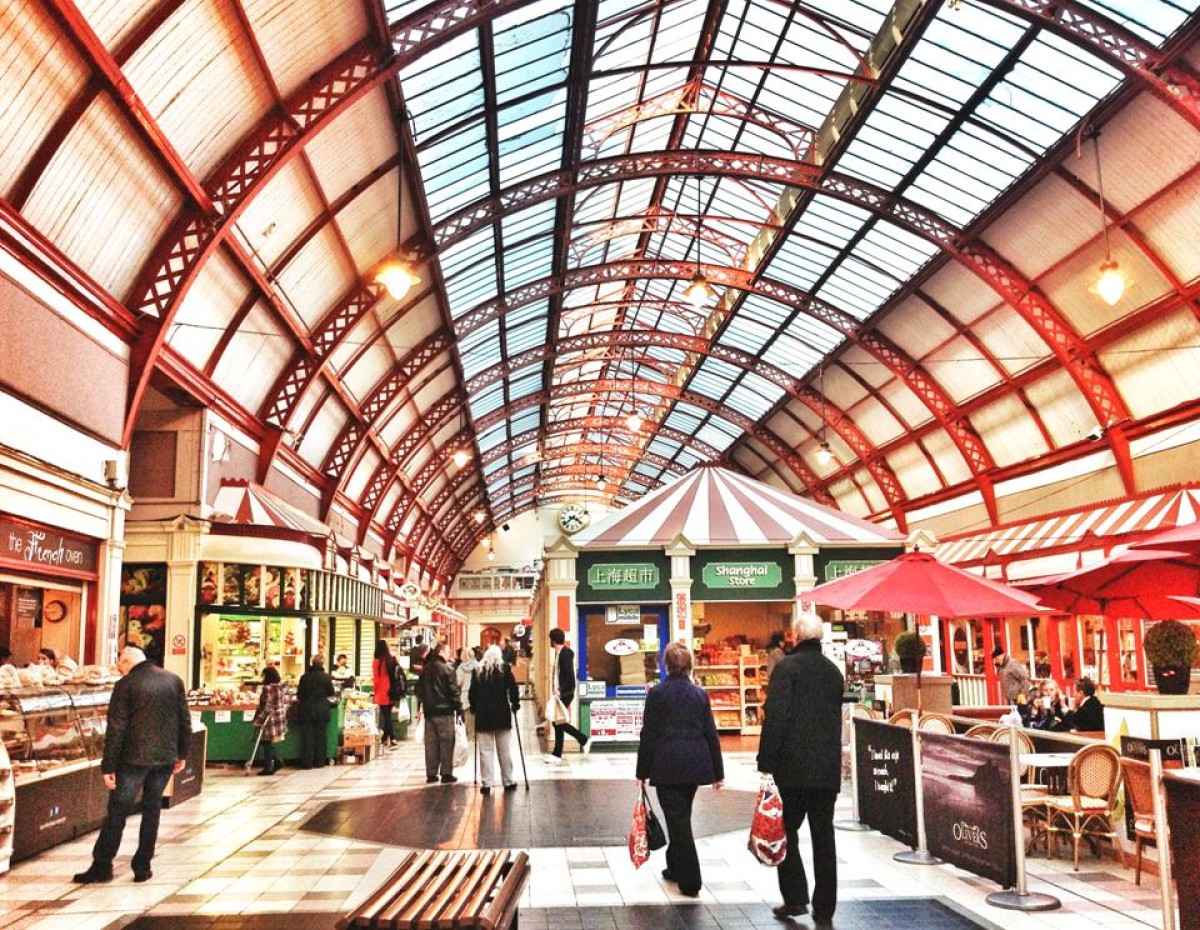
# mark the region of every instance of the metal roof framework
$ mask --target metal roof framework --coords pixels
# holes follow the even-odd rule
[[[1093,453],[1087,438],[1098,427],[1127,495],[1138,487],[1137,444],[1194,416],[1198,255],[1177,243],[1197,223],[1200,15],[1178,0],[844,0],[411,2],[137,3],[115,15],[99,2],[42,0],[20,4],[1,18],[0,110],[13,130],[0,169],[3,219],[54,254],[92,313],[131,344],[125,441],[133,436],[148,389],[165,383],[201,398],[258,443],[257,482],[286,467],[312,496],[313,515],[447,580],[491,527],[527,508],[577,498],[620,506],[701,463],[716,462],[903,529],[910,514],[972,491],[998,524],[997,483]],[[1103,127],[1106,237],[1134,285],[1112,311],[1085,292],[1102,257],[1095,170],[1075,154]],[[372,276],[395,253],[418,255],[422,284],[398,302]],[[689,307],[681,292],[698,270],[716,290],[703,307]],[[450,466],[448,453],[470,443],[474,458],[464,470]],[[827,466],[815,454],[826,440],[836,455]],[[645,420],[636,432],[622,422],[635,409]],[[1164,354],[1153,376],[1143,359]]]

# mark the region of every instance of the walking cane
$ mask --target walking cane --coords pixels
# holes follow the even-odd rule
[[[513,720],[520,756],[525,784],[526,791],[530,790],[524,754],[523,749],[523,745],[519,729],[518,714],[514,710],[513,715]]]
[[[476,726],[476,729],[474,743],[474,773],[473,784],[478,785],[478,759],[479,755],[478,730]]]

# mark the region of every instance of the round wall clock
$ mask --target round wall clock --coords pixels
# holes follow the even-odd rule
[[[589,516],[582,506],[575,504],[568,504],[558,511],[558,524],[565,533],[572,534],[581,530],[589,523]]]

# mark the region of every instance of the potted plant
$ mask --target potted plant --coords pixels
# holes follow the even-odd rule
[[[1153,670],[1158,692],[1165,694],[1186,694],[1189,688],[1191,667],[1197,648],[1196,637],[1189,625],[1176,620],[1164,620],[1149,626],[1144,637],[1143,646],[1147,661]]]
[[[921,636],[911,631],[903,631],[896,637],[893,648],[899,660],[901,671],[905,673],[918,673],[921,669],[923,659],[926,654],[926,645]]]

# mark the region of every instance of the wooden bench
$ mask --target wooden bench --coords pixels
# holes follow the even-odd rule
[[[395,930],[448,930],[452,928],[479,928],[483,930],[516,930],[519,899],[530,872],[528,856],[524,853],[505,850],[483,851],[430,851],[409,853],[398,868],[357,910],[337,923],[337,928],[391,928]]]

